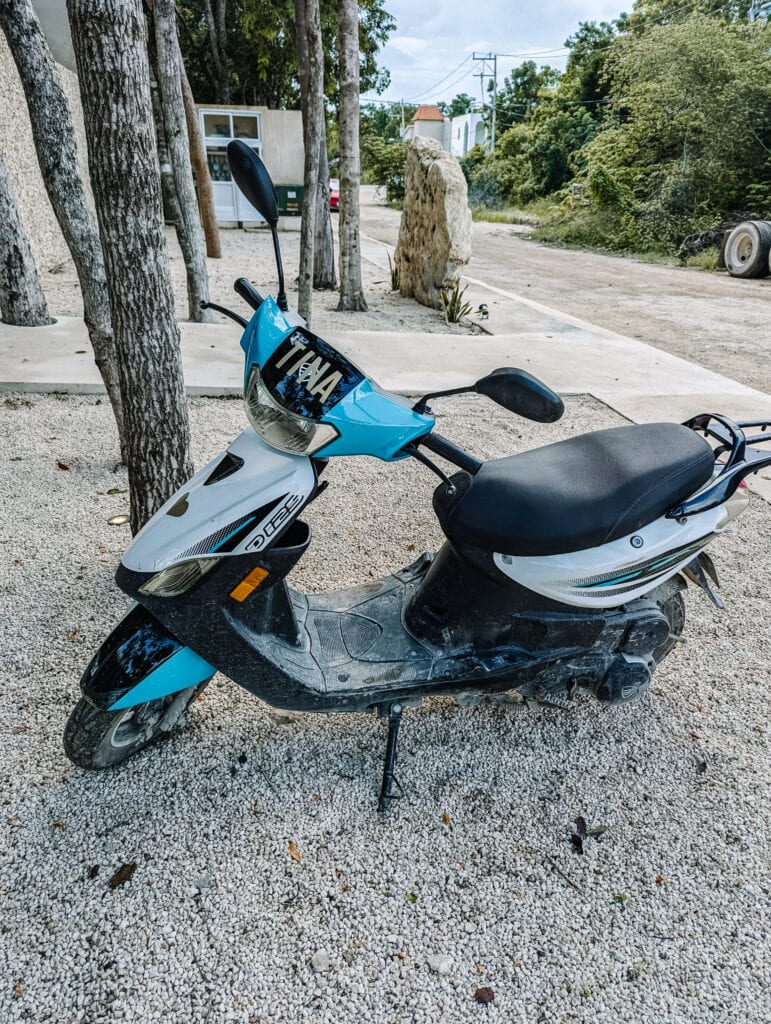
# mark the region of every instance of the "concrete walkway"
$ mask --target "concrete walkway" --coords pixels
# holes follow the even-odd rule
[[[589,393],[633,422],[665,420],[681,421],[700,412],[719,412],[737,419],[771,419],[771,396],[639,341],[619,335],[520,296],[470,280],[469,295],[475,304],[501,292],[506,305],[496,309],[496,325],[511,329],[494,335],[456,335],[349,331],[337,332],[328,339],[384,387],[406,395],[469,384],[493,368],[506,365],[524,367],[562,394]],[[55,324],[44,328],[22,328],[0,325],[0,391],[95,393],[103,390],[82,320],[60,316]],[[184,372],[188,393],[195,395],[241,394],[244,357],[239,345],[240,332],[236,326],[181,323]],[[364,237],[364,257],[388,267],[385,245]],[[771,471],[765,471],[751,481],[752,487],[771,501]]]

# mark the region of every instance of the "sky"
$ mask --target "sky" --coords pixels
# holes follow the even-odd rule
[[[633,0],[543,0],[537,3],[519,3],[515,0],[448,0],[430,4],[416,0],[386,0],[385,7],[396,18],[397,28],[379,56],[379,63],[391,71],[391,86],[381,95],[383,99],[430,103],[450,99],[461,91],[481,99],[480,80],[472,75],[481,70],[468,59],[474,51],[517,55],[498,59],[498,82],[514,67],[528,59],[563,69],[565,61],[563,44],[582,21],[611,20],[623,10],[631,10]],[[555,51],[555,53],[529,56],[531,51]]]

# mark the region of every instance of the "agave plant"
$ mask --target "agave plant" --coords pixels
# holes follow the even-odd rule
[[[470,303],[465,301],[464,297],[467,286],[461,289],[459,283],[457,283],[449,289],[442,288],[440,294],[442,305],[447,323],[457,323],[470,314],[472,308]]]
[[[390,251],[386,250],[388,259],[390,274],[391,291],[398,291],[400,288],[400,279],[398,265],[395,264],[391,257]]]

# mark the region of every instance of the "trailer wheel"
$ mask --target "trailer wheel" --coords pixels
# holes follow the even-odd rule
[[[764,221],[746,221],[741,223],[730,233],[725,246],[725,264],[731,276],[748,279],[766,276],[770,273],[769,258],[771,251],[771,225]]]

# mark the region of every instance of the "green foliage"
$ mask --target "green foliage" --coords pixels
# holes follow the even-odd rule
[[[449,103],[439,102],[437,105],[444,115],[449,119],[472,112],[474,108],[475,102],[471,96],[465,93],[461,93],[456,95]]]
[[[496,208],[552,197],[551,210],[538,226],[538,237],[568,244],[662,253],[676,252],[684,236],[710,227],[735,211],[751,211],[762,218],[771,215],[771,29],[762,19],[747,23],[748,0],[638,0],[632,14],[610,23],[583,23],[567,43],[572,50],[563,76],[527,61],[507,78],[500,109],[510,112],[510,125],[501,117],[495,155],[472,151],[463,163],[472,202]],[[573,203],[569,186],[574,180],[583,184],[585,199]]]
[[[405,169],[407,146],[401,142],[387,142],[378,136],[369,133],[361,138],[362,166],[365,183],[377,185],[385,189],[386,201],[391,203],[403,200],[405,188]]]
[[[272,108],[298,107],[299,101],[293,0],[233,0],[221,6],[225,9],[224,38],[217,40],[224,52],[225,72],[231,102],[248,105],[265,105]],[[188,74],[196,101],[200,103],[224,103],[223,84],[218,80],[214,55],[219,46],[212,40],[206,10],[207,0],[177,0],[180,42]],[[359,0],[359,15],[361,92],[382,92],[390,82],[390,73],[377,64],[377,55],[396,27],[395,19],[385,10],[385,0]],[[325,59],[325,89],[331,102],[336,98],[338,74],[337,31],[337,0],[321,0],[321,19]]]
[[[464,299],[466,288],[461,289],[458,282],[452,288],[440,290],[440,296],[445,317],[447,323],[457,323],[470,314],[472,309],[471,304]]]
[[[398,266],[392,259],[390,251],[386,250],[388,259],[390,277],[391,291],[400,291],[400,278]]]

